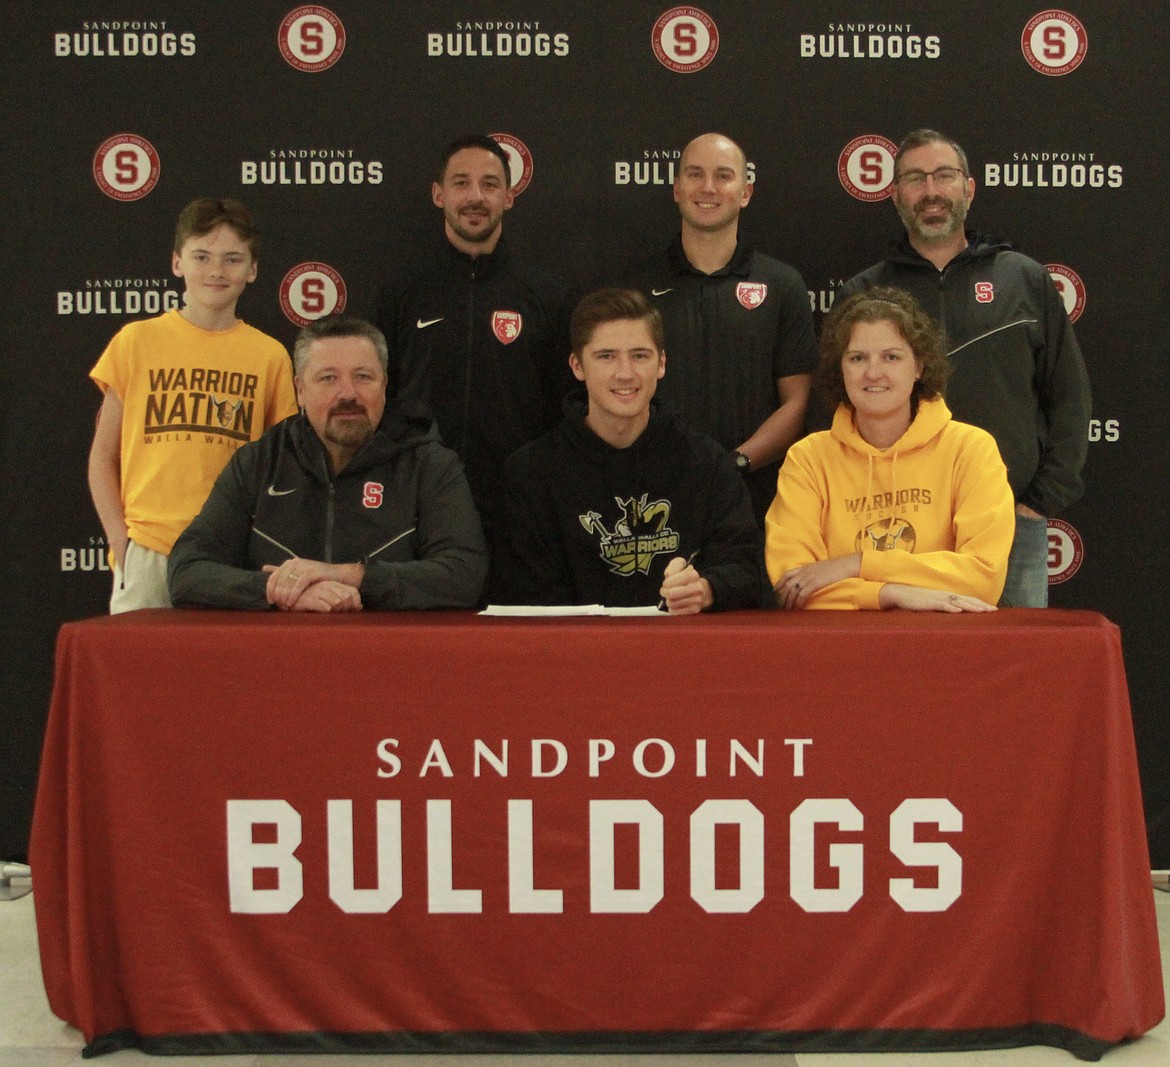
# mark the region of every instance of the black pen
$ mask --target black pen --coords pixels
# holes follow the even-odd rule
[[[699,550],[695,549],[687,558],[684,566],[684,570],[694,562],[699,554]],[[668,610],[665,597],[661,597],[657,606],[657,610],[662,611]]]

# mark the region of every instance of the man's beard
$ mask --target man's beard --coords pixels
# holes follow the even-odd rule
[[[921,202],[913,209],[899,209],[904,225],[913,235],[923,239],[932,239],[947,238],[962,231],[967,211],[967,204],[963,198],[950,199],[944,198],[937,198],[932,201]],[[923,221],[921,211],[928,206],[936,207],[946,204],[947,214],[942,220],[928,223]]]
[[[325,436],[328,441],[341,447],[355,451],[366,443],[373,435],[374,429],[364,408],[357,405],[340,405],[331,411],[326,424]],[[360,421],[347,420],[342,422],[334,422],[334,415],[358,413],[364,416]]]
[[[483,243],[489,240],[499,227],[501,219],[493,219],[489,211],[484,211],[483,229],[473,229],[467,225],[459,214],[455,214],[454,221],[450,222],[451,228],[459,237],[466,241],[477,244]]]

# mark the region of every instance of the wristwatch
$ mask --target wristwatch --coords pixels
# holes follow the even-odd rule
[[[751,462],[748,456],[737,450],[732,453],[736,468],[741,474],[745,474],[751,472]]]

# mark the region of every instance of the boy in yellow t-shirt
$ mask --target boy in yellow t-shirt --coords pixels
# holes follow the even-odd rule
[[[214,481],[234,451],[297,410],[288,353],[283,344],[236,318],[236,304],[246,285],[257,276],[259,232],[249,211],[240,201],[203,198],[191,202],[179,216],[171,270],[186,283],[183,308],[129,324],[116,334],[90,374],[104,394],[88,464],[89,488],[109,545],[115,572],[110,613],[171,605],[166,582],[167,557],[177,537],[200,510]]]

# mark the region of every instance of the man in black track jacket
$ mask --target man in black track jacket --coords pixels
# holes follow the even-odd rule
[[[987,429],[997,441],[1016,500],[1016,529],[1001,606],[1038,607],[1047,606],[1047,518],[1063,511],[1081,496],[1091,410],[1090,388],[1081,352],[1061,297],[1044,266],[1000,243],[963,227],[976,187],[960,145],[934,130],[915,130],[904,139],[896,159],[893,199],[906,230],[886,259],[846,282],[838,300],[875,285],[906,289],[937,322],[944,336],[952,371],[946,387],[946,401],[956,419]]]
[[[433,412],[444,443],[460,455],[491,548],[496,539],[503,462],[511,452],[557,424],[562,394],[572,384],[565,363],[568,351],[568,292],[560,283],[525,261],[503,238],[503,217],[513,204],[508,158],[502,147],[490,137],[475,135],[458,139],[444,150],[431,198],[444,215],[444,240],[428,253],[409,262],[378,296],[377,321],[389,345],[388,396],[421,401]]]
[[[387,408],[385,397],[386,346],[380,331],[362,321],[331,315],[304,328],[294,349],[296,395],[303,412],[276,425],[258,441],[238,449],[216,482],[203,509],[179,539],[169,559],[169,585],[175,605],[327,612],[371,609],[418,609],[475,606],[488,567],[480,525],[458,457],[440,443],[427,410],[405,404]]]

